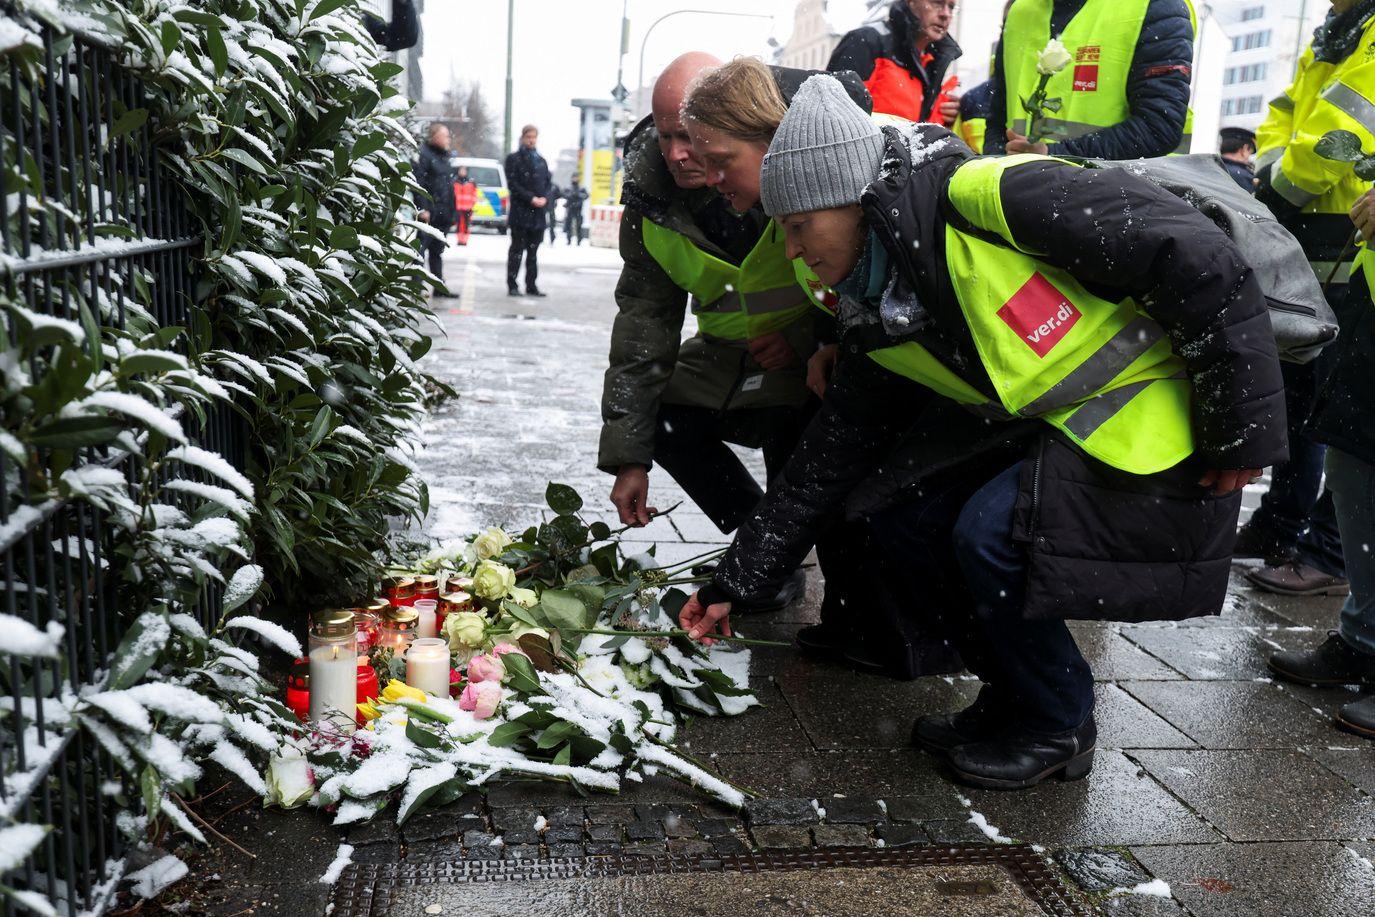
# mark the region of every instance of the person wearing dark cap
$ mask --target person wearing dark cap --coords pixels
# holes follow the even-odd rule
[[[1254,193],[1256,185],[1253,164],[1253,160],[1257,150],[1255,133],[1242,127],[1224,127],[1220,132],[1220,156],[1224,167],[1239,185],[1249,193]]]

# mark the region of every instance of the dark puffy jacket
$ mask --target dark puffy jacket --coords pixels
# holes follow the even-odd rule
[[[393,52],[411,48],[417,44],[420,33],[418,16],[413,0],[392,0],[392,17],[389,23],[370,13],[364,13],[363,22],[366,29],[375,42],[384,50]]]
[[[1168,155],[1176,149],[1182,139],[1189,101],[1194,38],[1191,18],[1185,0],[1150,0],[1134,51],[1126,93],[1131,114],[1125,121],[1075,139],[1049,145],[1050,154],[1109,159],[1130,159]],[[1003,154],[1006,145],[1007,103],[1001,39],[996,50],[992,77],[993,91],[984,152]],[[1053,0],[1050,34],[1058,36],[1085,3],[1106,3],[1112,0]]]
[[[1336,309],[1341,329],[1336,345],[1337,357],[1332,374],[1320,397],[1308,426],[1314,437],[1367,463],[1375,464],[1375,390],[1370,383],[1370,373],[1375,364],[1375,310],[1365,272],[1359,269],[1354,272],[1343,301]]]
[[[507,156],[504,165],[509,193],[509,208],[508,223],[513,228],[528,231],[542,230],[546,228],[546,215],[553,201],[548,201],[544,207],[536,207],[532,202],[533,198],[540,197],[549,199],[553,189],[551,174],[544,158],[535,150],[522,147]]]
[[[430,225],[441,231],[447,230],[453,223],[455,216],[455,204],[453,188],[456,172],[451,163],[450,153],[427,142],[421,145],[414,166],[414,177],[425,193],[415,195],[415,204],[418,209],[430,211]]]
[[[948,67],[963,54],[958,44],[948,35],[927,47],[930,61],[924,65],[915,54],[914,35],[920,30],[920,23],[909,9],[905,0],[895,0],[890,9],[887,21],[854,29],[843,37],[833,52],[826,69],[831,72],[855,71],[873,93],[877,85],[873,83],[875,71],[885,61],[895,65],[922,82],[923,90],[919,111],[896,110],[895,100],[883,97],[883,92],[874,93],[873,111],[897,115],[915,121],[925,121],[929,119],[940,92]]]
[[[1180,199],[1122,170],[1088,170],[1046,160],[1008,169],[1001,182],[1004,212],[1012,233],[1109,300],[1132,296],[1166,329],[1194,384],[1193,419],[1197,453],[1178,466],[1156,475],[1129,475],[1095,461],[1036,421],[1015,526],[1031,552],[1027,616],[1140,620],[1217,613],[1225,596],[1240,493],[1215,498],[1195,483],[1205,469],[1263,467],[1286,457],[1283,389],[1265,299],[1239,251],[1213,223]],[[802,560],[818,532],[861,484],[878,480],[894,497],[961,459],[958,436],[970,443],[984,420],[933,428],[929,411],[941,400],[927,389],[862,359],[841,359],[816,418],[755,516],[741,527],[702,600],[752,601],[766,595]],[[946,229],[942,205],[950,176],[971,154],[942,129],[923,125],[914,144],[926,153],[914,169],[907,138],[889,127],[884,172],[861,200],[870,227],[889,254],[891,271],[910,287],[929,317],[912,336],[980,388],[989,384],[970,369],[979,363],[939,243]],[[841,346],[851,356],[894,341],[861,320],[846,330]],[[893,456],[888,450],[914,422],[921,425],[906,437],[916,450]],[[1009,438],[1027,433],[1026,421],[1009,426]]]

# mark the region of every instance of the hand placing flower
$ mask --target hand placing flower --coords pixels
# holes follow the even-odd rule
[[[470,682],[464,689],[459,699],[459,709],[472,712],[475,718],[480,720],[490,718],[496,711],[502,699],[503,692],[499,682],[485,681],[474,683]]]
[[[491,527],[475,538],[472,544],[476,556],[483,561],[500,555],[507,547],[513,543],[513,539],[499,527]]]
[[[473,576],[474,590],[478,597],[492,601],[497,601],[507,596],[516,582],[515,572],[505,565],[485,559],[478,566]]]

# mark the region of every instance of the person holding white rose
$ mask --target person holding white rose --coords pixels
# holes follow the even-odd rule
[[[1108,159],[1136,159],[1189,151],[1190,83],[1196,22],[1190,0],[1013,0],[995,54],[991,81],[993,89],[984,153],[1036,153]],[[1031,98],[1046,75],[1045,98],[1051,101],[1039,118],[1022,104]]]

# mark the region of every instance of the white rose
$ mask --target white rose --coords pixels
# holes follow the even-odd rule
[[[272,757],[269,763],[266,782],[268,787],[267,803],[279,805],[287,809],[298,807],[308,801],[314,793],[314,777],[313,770],[305,757],[298,753],[289,755]]]
[[[458,612],[447,617],[444,624],[444,633],[448,638],[451,649],[474,648],[482,646],[486,639],[486,620],[483,615],[473,612]]]
[[[475,555],[482,560],[498,556],[513,542],[512,538],[499,527],[491,527],[485,532],[477,536],[472,544]]]
[[[516,586],[512,586],[509,591],[509,596],[511,600],[524,607],[529,608],[534,606],[538,601],[538,595],[534,590]]]
[[[1059,39],[1051,38],[1039,54],[1036,65],[1038,73],[1045,75],[1049,75],[1057,73],[1064,69],[1072,60],[1072,56]]]
[[[516,583],[516,576],[514,571],[502,564],[491,561],[483,561],[478,566],[474,574],[474,592],[480,598],[495,601],[505,597]]]

